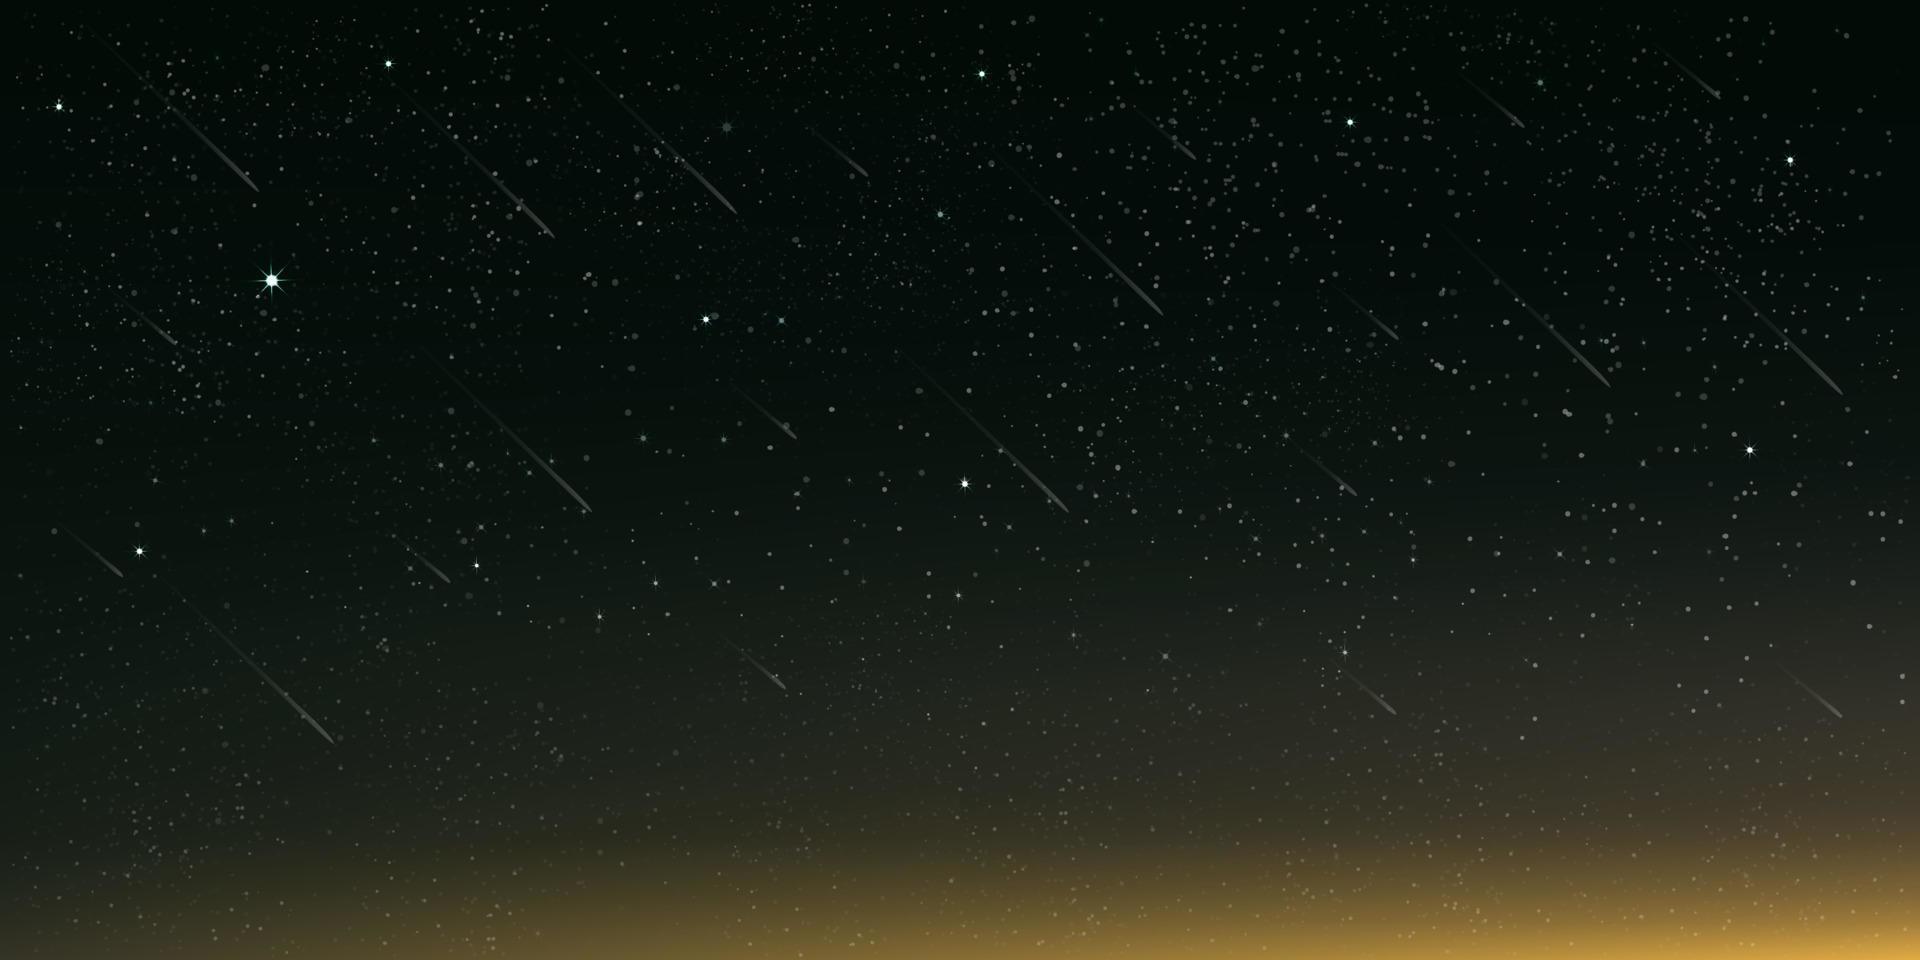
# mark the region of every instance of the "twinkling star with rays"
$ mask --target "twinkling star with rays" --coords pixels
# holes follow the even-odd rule
[[[268,268],[261,271],[261,294],[269,296],[281,290],[283,285],[288,282],[285,276],[286,267],[275,268],[270,259]]]

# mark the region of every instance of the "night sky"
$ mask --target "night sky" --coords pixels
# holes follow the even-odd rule
[[[741,7],[596,16],[537,8],[329,15],[304,7],[106,19],[52,7],[14,20],[7,176],[5,723],[0,955],[67,958],[1456,957],[1920,957],[1920,556],[1914,535],[1917,97],[1910,39],[1893,18],[1811,4],[1789,14],[1350,6],[1266,11]]]

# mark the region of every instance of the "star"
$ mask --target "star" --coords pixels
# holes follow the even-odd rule
[[[725,134],[730,134],[733,130],[733,125],[731,121],[725,121],[720,126],[721,131]]]
[[[1785,163],[1790,167],[1794,165],[1796,161],[1794,155],[1787,155],[1785,158]]]
[[[1345,127],[1351,128],[1355,126],[1355,120],[1350,117],[1345,119]]]
[[[390,59],[385,59],[383,62],[383,67],[387,69],[392,69],[394,62]]]
[[[142,546],[136,546],[133,551],[136,557],[144,557],[146,554],[146,549]]]
[[[262,271],[262,288],[261,293],[270,295],[281,290],[284,283],[288,282],[284,276],[285,268],[275,268],[270,261],[269,267]]]
[[[985,78],[987,75],[987,71],[984,69],[979,69],[977,72],[977,78]]]
[[[959,484],[960,489],[964,491],[969,490],[971,486],[971,481],[967,478],[964,477],[960,479]]]
[[[1750,458],[1756,454],[1756,450],[1755,446],[1749,444],[1744,447],[1744,454]]]
[[[60,112],[64,111],[64,105],[62,101],[56,100],[53,108],[56,112]]]

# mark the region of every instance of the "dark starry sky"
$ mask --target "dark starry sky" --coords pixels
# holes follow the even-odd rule
[[[15,21],[8,174],[6,782],[0,949],[60,957],[1283,955],[1599,956],[1631,940],[1635,954],[1913,956],[1916,761],[1913,495],[1914,79],[1903,34],[1864,12],[1603,14],[1376,6],[1287,12],[908,11],[744,7],[592,17],[537,8],[342,16],[295,9],[106,20],[46,9]]]

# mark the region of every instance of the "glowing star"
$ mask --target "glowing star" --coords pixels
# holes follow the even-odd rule
[[[1345,127],[1351,128],[1355,126],[1355,120],[1350,117],[1345,119]]]
[[[959,486],[962,491],[970,490],[971,485],[970,480],[964,477],[959,480]]]
[[[136,557],[143,558],[146,554],[145,546],[136,546],[133,551]]]
[[[1746,457],[1750,458],[1756,455],[1756,449],[1753,445],[1749,444],[1744,447],[1744,453]]]
[[[985,78],[987,75],[987,71],[983,69],[977,70],[977,78]]]
[[[391,59],[387,59],[383,61],[383,67],[387,69],[391,69],[394,63]]]
[[[270,262],[269,267],[262,271],[262,277],[260,282],[262,286],[261,293],[271,296],[275,292],[281,291],[284,283],[289,282],[284,276],[285,268],[275,268]]]
[[[64,106],[63,102],[57,100],[53,107],[56,112],[64,112]]]
[[[1794,156],[1788,154],[1785,158],[1785,163],[1790,167],[1794,165],[1796,161]]]

